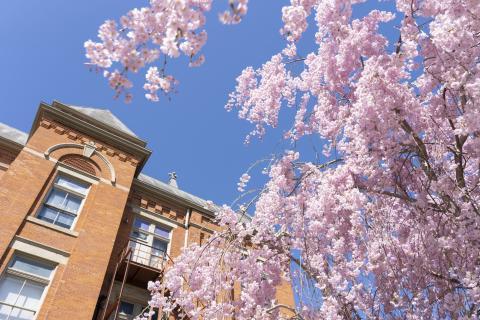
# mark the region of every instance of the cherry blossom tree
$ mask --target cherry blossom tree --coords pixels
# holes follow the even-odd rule
[[[186,316],[191,319],[279,319],[472,319],[480,316],[480,4],[477,0],[397,0],[395,12],[370,11],[364,16],[352,18],[359,1],[335,0],[292,0],[282,9],[284,49],[258,68],[248,67],[238,76],[235,90],[228,99],[227,110],[237,110],[240,117],[254,125],[249,137],[262,136],[278,125],[280,111],[285,108],[295,108],[296,116],[284,139],[294,142],[312,135],[320,137],[324,143],[325,162],[309,161],[294,150],[287,151],[267,166],[268,183],[250,200],[237,209],[225,206],[218,210],[217,218],[224,231],[215,234],[203,246],[193,245],[185,249],[165,275],[162,282],[151,282],[152,307]],[[195,66],[203,61],[200,51],[206,40],[204,13],[210,10],[212,0],[151,0],[149,7],[133,10],[120,19],[120,27],[110,20],[100,27],[98,44],[89,40],[85,45],[90,63],[101,69],[118,95],[125,94],[132,84],[126,76],[160,60],[186,54]],[[151,65],[146,74],[146,97],[156,102],[159,92],[169,93],[177,82],[162,69]],[[294,310],[275,301],[276,288],[284,278],[297,285],[299,302]],[[247,0],[230,0],[230,9],[219,16],[226,23],[238,23],[247,10]],[[315,51],[301,55],[296,48],[309,24],[315,23]],[[249,171],[240,178],[239,188],[243,193],[250,178]],[[392,40],[379,31],[381,24],[397,36]],[[246,219],[239,212],[254,211],[253,219]],[[238,297],[232,297],[238,283],[242,284]]]

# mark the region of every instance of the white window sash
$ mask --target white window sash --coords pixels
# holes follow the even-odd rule
[[[10,311],[7,317],[7,320],[9,319],[13,310],[13,309],[17,309],[24,310],[30,312],[32,312],[35,316],[38,311],[38,310],[26,308],[21,306],[17,306],[18,301],[25,286],[29,280],[25,278],[21,278],[19,279],[23,281],[21,288],[16,294],[15,300],[13,304],[8,303],[0,301],[0,305],[4,305],[10,307],[11,307]],[[45,290],[45,286],[42,291],[42,293],[41,297],[43,297]]]
[[[38,216],[43,208],[46,207],[57,211],[55,218],[53,222],[47,222],[58,226],[57,224],[56,223],[58,220],[60,213],[63,213],[72,216],[73,218],[72,224],[67,228],[60,226],[61,227],[67,229],[72,230],[76,224],[79,215],[82,209],[91,187],[91,182],[85,194],[64,186],[57,183],[59,177],[63,176],[69,178],[74,181],[78,180],[79,182],[90,183],[79,179],[76,177],[72,177],[63,173],[60,173],[55,177],[54,182],[51,188],[46,197],[44,197],[42,204],[36,216]],[[77,212],[74,212],[47,203],[54,190],[60,190],[66,193],[66,195],[62,203],[63,205],[68,197],[69,193],[82,199],[79,206]]]
[[[3,277],[1,277],[0,281],[4,281],[8,277],[16,278],[21,281],[22,281],[22,285],[20,289],[16,294],[15,300],[13,304],[1,301],[0,300],[0,304],[11,308],[7,317],[7,320],[9,319],[14,309],[17,309],[25,311],[32,312],[35,318],[42,304],[47,291],[48,286],[53,275],[55,270],[53,270],[49,278],[43,277],[11,267],[8,267]],[[18,301],[25,286],[28,282],[33,283],[37,285],[43,286],[42,292],[39,301],[38,306],[38,310],[24,307],[16,305]]]
[[[135,221],[136,221],[138,217],[135,217],[135,218],[131,234],[132,236],[130,237],[133,237],[133,232],[136,231],[140,233],[142,233],[147,234],[148,238],[147,237],[149,245],[153,245],[153,238],[156,238],[166,242],[169,243],[171,238],[172,228],[155,222],[150,221],[142,217],[140,219],[150,224],[149,225],[148,230],[143,229],[135,227]],[[155,233],[155,227],[160,227],[166,230],[169,230],[169,237],[167,238],[159,235]],[[146,241],[140,239],[134,237],[135,241],[136,240]]]

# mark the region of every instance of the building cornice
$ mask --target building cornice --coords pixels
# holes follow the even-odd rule
[[[168,191],[139,180],[135,178],[132,184],[134,189],[138,190],[140,192],[145,192],[148,194],[162,198],[173,202],[182,206],[187,207],[194,209],[199,212],[211,217],[215,216],[214,212],[205,207],[202,206],[184,197],[182,197]]]
[[[139,158],[139,162],[136,173],[138,174],[141,170],[151,154],[151,150],[146,148],[146,142],[109,126],[83,114],[55,100],[52,105],[42,102],[39,107],[29,134],[30,137],[38,127],[40,120],[44,117],[51,119],[81,132],[128,153]]]
[[[4,148],[13,152],[19,152],[23,149],[24,145],[20,143],[13,141],[13,140],[2,137],[0,137],[0,148]]]
[[[155,184],[145,181],[143,181],[138,178],[134,178],[132,185],[132,190],[137,190],[138,192],[171,201],[182,206],[193,209],[211,218],[216,218],[215,210],[220,210],[220,207],[214,204],[207,207],[207,201],[187,193],[183,191],[179,192],[172,191],[168,186],[162,186],[162,184]],[[252,217],[241,211],[237,213],[241,222],[251,221]],[[193,200],[191,200],[193,196]]]

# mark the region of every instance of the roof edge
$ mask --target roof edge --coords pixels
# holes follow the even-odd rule
[[[38,127],[42,115],[47,115],[63,124],[82,132],[95,138],[102,140],[111,145],[129,153],[137,156],[141,159],[136,171],[135,176],[139,174],[153,151],[146,148],[146,142],[131,136],[96,120],[61,103],[54,101],[51,106],[47,103],[41,101],[28,136],[31,136]]]
[[[146,141],[142,140],[132,133],[130,134],[107,124],[94,118],[94,117],[88,115],[74,108],[75,106],[70,106],[66,104],[56,100],[52,101],[52,107],[57,107],[63,111],[74,115],[79,118],[86,119],[93,123],[97,126],[113,133],[123,138],[141,146],[144,147],[147,145]],[[109,112],[119,121],[120,121],[110,110],[106,109],[97,109],[100,110],[105,110]],[[95,109],[94,107],[90,109]]]
[[[182,205],[186,205],[194,209],[211,217],[215,217],[216,215],[214,210],[212,210],[193,201],[186,196],[188,196],[196,198],[200,201],[207,202],[206,200],[180,189],[174,189],[173,191],[169,191],[168,184],[164,182],[149,176],[142,174],[144,176],[150,179],[153,179],[160,183],[160,185],[164,185],[165,188],[160,187],[150,182],[141,180],[139,178],[135,178],[132,184],[133,186],[138,187],[150,193],[170,200]],[[250,221],[252,220],[252,217],[244,212],[236,212],[240,216],[238,221],[244,221],[244,219]],[[175,191],[179,191],[185,195],[185,196],[179,195],[178,192],[172,192]],[[220,209],[219,205],[213,204],[214,207]]]
[[[134,178],[132,185],[134,187],[138,187],[154,195],[157,195],[172,201],[178,204],[183,205],[187,204],[188,206],[197,210],[211,217],[215,217],[215,212],[205,207],[203,207],[196,203],[184,197],[179,196],[165,189],[162,189],[158,187],[148,183],[144,181],[139,180],[138,178]],[[186,193],[185,191],[181,190],[182,191]],[[202,199],[200,200],[207,201]]]
[[[23,131],[0,122],[0,145],[12,150],[19,151],[23,148],[26,143],[28,139],[28,134]]]
[[[6,147],[4,148],[9,149],[12,151],[20,152],[23,149],[24,145],[17,142],[8,138],[2,137],[0,137],[0,147]]]

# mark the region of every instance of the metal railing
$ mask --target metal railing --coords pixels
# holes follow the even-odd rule
[[[131,261],[157,269],[161,270],[165,266],[167,258],[166,252],[160,249],[151,246],[142,242],[135,240],[130,239],[128,246],[132,252]]]
[[[167,264],[174,264],[173,260],[166,252],[148,245],[138,240],[130,239],[128,244],[119,255],[110,284],[108,292],[103,309],[101,320],[108,320],[113,313],[113,320],[118,320],[120,302],[122,298],[125,283],[126,283],[128,272],[132,262],[148,266],[157,269],[162,273]],[[113,288],[117,274],[123,263],[125,263],[125,268],[119,294],[111,304],[110,302]],[[162,314],[161,318],[157,317],[158,320],[168,320],[168,314]]]

